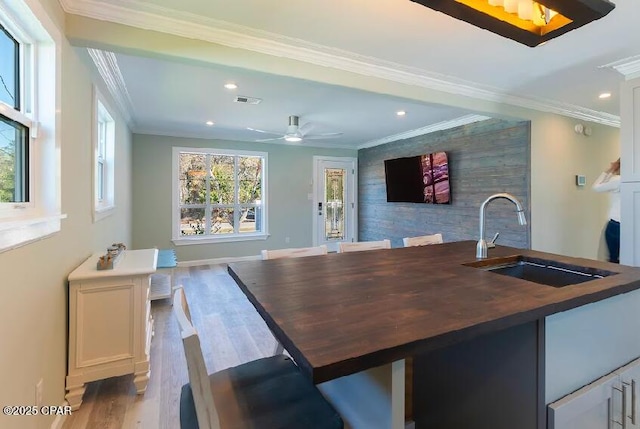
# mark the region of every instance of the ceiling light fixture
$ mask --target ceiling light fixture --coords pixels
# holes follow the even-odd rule
[[[208,126],[213,126],[214,124],[214,122],[212,121],[207,121],[206,124]]]
[[[405,116],[406,114],[406,112],[402,110],[398,111],[396,113],[397,116]]]
[[[615,4],[607,0],[542,0],[543,3],[530,0],[411,0],[425,6],[531,47],[537,46],[544,42],[605,16],[615,8]]]
[[[299,130],[299,117],[292,114],[289,118],[289,125],[286,133],[283,139],[288,142],[300,142],[303,136]]]
[[[612,94],[609,92],[604,92],[600,94],[599,93],[599,98],[602,99],[606,99],[610,98]]]
[[[233,83],[234,82],[230,82],[228,83],[227,83],[223,86],[227,89],[236,89],[238,88],[237,84]]]

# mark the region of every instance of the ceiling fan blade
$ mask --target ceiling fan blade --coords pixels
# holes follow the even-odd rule
[[[266,142],[271,141],[280,140],[284,139],[284,136],[276,138],[260,139],[254,140],[254,142]]]
[[[253,131],[261,133],[271,134],[276,135],[280,135],[283,133],[277,132],[268,131],[257,129],[255,129],[250,127],[246,127],[247,130]]]
[[[315,125],[311,122],[307,122],[298,128],[298,131],[302,134],[304,135],[308,133],[315,128]]]
[[[340,137],[344,134],[340,132],[335,132],[337,133],[327,133],[312,135],[308,135],[304,136],[305,141],[306,140],[313,140],[328,139]]]

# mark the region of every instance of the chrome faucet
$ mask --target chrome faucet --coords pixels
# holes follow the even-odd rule
[[[516,209],[519,223],[521,225],[526,225],[526,219],[523,207],[517,198],[510,194],[506,193],[497,193],[487,198],[482,204],[480,208],[480,237],[476,247],[476,258],[481,259],[487,258],[487,243],[485,240],[485,210],[488,203],[494,199],[503,198],[507,199],[516,205]]]

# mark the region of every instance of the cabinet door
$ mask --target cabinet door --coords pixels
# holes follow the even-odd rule
[[[614,421],[620,421],[622,397],[619,376],[614,373],[604,377],[553,403],[548,406],[548,429],[608,429],[622,426]]]
[[[620,111],[621,123],[620,134],[622,182],[640,182],[640,77],[622,82],[620,90]]]
[[[632,266],[640,266],[640,182],[635,182],[631,183],[623,182],[621,185],[621,231],[620,254],[620,263]]]
[[[626,416],[625,419],[626,429],[640,429],[640,416],[638,413],[640,410],[640,397],[639,393],[640,385],[640,359],[634,361],[617,371],[619,375],[621,384],[624,391],[625,407],[624,411]]]

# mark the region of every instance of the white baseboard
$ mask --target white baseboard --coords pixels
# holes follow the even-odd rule
[[[50,427],[50,429],[62,429],[62,428],[67,416],[59,414],[56,417],[52,423]],[[69,405],[67,401],[64,401],[61,405],[61,407],[64,407]]]
[[[251,255],[253,256],[233,257],[229,257],[209,259],[202,260],[182,261],[177,263],[177,267],[189,267],[203,265],[228,264],[227,263],[244,261],[255,260],[260,260],[262,255]]]
[[[405,422],[405,429],[415,429],[415,422],[413,421],[409,421]]]

